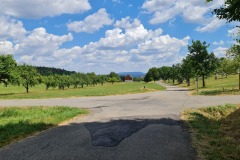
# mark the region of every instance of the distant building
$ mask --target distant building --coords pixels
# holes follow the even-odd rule
[[[125,75],[124,81],[127,82],[133,82],[133,78],[129,75],[127,75],[126,77]]]

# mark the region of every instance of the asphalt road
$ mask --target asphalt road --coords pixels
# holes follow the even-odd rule
[[[225,104],[227,103],[240,104],[240,96],[188,96],[186,89],[168,86],[166,91],[138,94],[118,96],[92,97],[55,99],[29,100],[0,100],[0,106],[32,106],[38,105],[49,106],[64,105],[68,106],[89,108],[93,111],[90,115],[73,120],[71,123],[50,129],[34,136],[25,139],[0,149],[0,160],[7,160],[79,160],[152,160],[187,160],[196,159],[195,151],[191,146],[191,142],[189,134],[179,119],[179,115],[184,109],[189,108]]]

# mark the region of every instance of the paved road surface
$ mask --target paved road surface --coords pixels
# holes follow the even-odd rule
[[[0,160],[53,160],[57,159],[70,160],[76,160],[80,159],[87,160],[157,160],[187,160],[196,159],[194,150],[191,146],[191,141],[188,133],[179,119],[179,115],[181,111],[186,108],[231,103],[240,103],[240,96],[188,96],[186,89],[168,86],[166,91],[140,94],[117,96],[95,97],[60,99],[26,100],[0,100],[0,106],[23,106],[44,105],[48,106],[63,105],[89,108],[93,110],[92,114],[82,118],[76,119],[69,124],[48,130],[29,138],[20,141],[16,143],[0,149]]]

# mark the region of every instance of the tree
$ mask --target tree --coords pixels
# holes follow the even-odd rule
[[[107,80],[113,84],[115,82],[119,82],[119,79],[115,78],[117,77],[114,77],[110,78]]]
[[[151,67],[145,76],[144,80],[145,82],[149,82],[153,80],[155,80],[153,81],[159,80],[160,76],[159,78],[159,72],[157,68],[155,67],[152,68]]]
[[[189,52],[188,57],[189,55],[192,64],[191,64],[197,77],[197,82],[200,75],[202,78],[202,87],[205,87],[205,77],[212,73],[216,69],[217,65],[216,62],[218,61],[213,53],[209,54],[207,50],[207,49],[209,47],[204,40],[203,44],[202,42],[198,40],[196,41],[192,41],[192,45],[188,46],[188,50]]]
[[[57,84],[56,79],[56,77],[54,76],[46,76],[44,77],[43,78],[43,83],[45,84],[46,88],[47,91],[49,87],[55,88]]]
[[[25,64],[20,66],[19,67],[19,80],[21,84],[25,87],[27,93],[29,93],[29,87],[32,87],[40,83],[41,78],[39,73],[37,71],[35,67]]]
[[[190,86],[190,80],[194,75],[194,73],[191,60],[190,56],[187,56],[186,58],[182,60],[182,64],[181,66],[182,68],[181,73],[184,79],[186,80],[187,86]]]
[[[15,60],[14,60],[12,55],[8,55],[2,54],[4,55],[0,55],[0,83],[4,83],[5,87],[6,86],[10,83],[14,83],[16,80],[17,71],[16,73],[17,64]]]
[[[224,5],[222,7],[214,9],[213,11],[217,16],[220,19],[226,19],[228,23],[229,22],[236,21],[240,21],[240,1],[238,0],[225,0]],[[214,1],[212,0],[207,0],[207,2]]]
[[[158,69],[159,73],[159,77],[166,82],[166,80],[169,80],[171,76],[171,67],[166,66],[162,66],[162,67]]]

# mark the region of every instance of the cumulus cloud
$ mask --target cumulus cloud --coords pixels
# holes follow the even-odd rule
[[[21,56],[27,57],[26,56],[26,55],[30,56],[34,56],[31,58],[33,59],[37,57],[47,57],[51,56],[52,53],[60,48],[60,47],[64,42],[71,41],[73,38],[71,34],[71,33],[61,36],[50,34],[46,32],[45,28],[36,28],[27,36],[19,43],[15,45],[15,54],[20,57]],[[25,60],[27,58],[22,58],[22,60]]]
[[[174,0],[146,0],[144,4],[142,6],[143,9],[148,11],[148,12],[153,14],[153,16],[150,21],[151,24],[158,24],[166,22],[180,15],[186,21],[192,23],[196,23],[202,25],[202,26],[196,28],[196,31],[203,32],[207,32],[215,30],[223,25],[223,20],[221,21],[216,18],[212,17],[209,17],[208,12],[212,9],[216,8],[220,6],[224,3],[224,0],[215,1],[210,3],[206,3],[205,1],[199,0],[190,1],[188,0],[180,0],[182,1]]]
[[[214,48],[213,53],[218,57],[225,57],[226,56],[226,52],[228,49],[229,48],[219,47],[215,49]]]
[[[16,41],[20,41],[18,40],[21,39],[27,32],[23,26],[23,23],[20,21],[18,21],[12,18],[4,16],[0,16],[0,40],[14,39],[12,40]]]
[[[155,30],[149,30],[144,27],[138,19],[133,19],[126,17],[119,20],[114,24],[114,28],[105,32],[105,36],[94,42],[91,42],[83,46],[76,46],[69,48],[63,48],[62,44],[73,39],[73,37],[71,33],[64,35],[56,35],[48,33],[45,28],[37,28],[27,33],[19,42],[14,44],[9,41],[1,41],[0,45],[0,49],[4,51],[4,53],[13,53],[18,62],[41,66],[45,66],[63,68],[70,70],[89,72],[95,71],[97,73],[108,73],[111,71],[128,71],[132,67],[131,71],[147,71],[148,68],[155,66],[165,65],[172,62],[173,63],[180,60],[179,55],[180,50],[187,47],[189,36],[182,39],[175,38],[168,35],[162,35],[162,29],[159,28]]]
[[[8,41],[0,41],[0,54],[13,54],[14,52],[14,46],[12,42]]]
[[[62,0],[56,0],[52,1],[46,0],[23,0],[19,1],[11,0],[1,0],[0,10],[0,14],[7,15],[15,17],[23,18],[36,19],[44,17],[50,17],[57,16],[63,14],[72,14],[81,13],[91,9],[91,4],[90,6],[89,0],[66,0],[68,1]]]
[[[54,55],[56,57],[69,57],[74,61],[72,68],[84,68],[88,71],[94,70],[99,73],[103,72],[107,73],[113,70],[118,70],[125,71],[129,70],[129,66],[131,66],[135,69],[144,70],[150,67],[162,64],[166,64],[171,61],[172,62],[176,62],[179,58],[179,53],[181,49],[187,46],[189,38],[188,36],[182,39],[178,39],[170,36],[171,35],[161,35],[163,30],[159,29],[153,30],[148,30],[142,25],[138,19],[131,20],[129,17],[127,17],[120,20],[115,23],[115,28],[111,30],[107,30],[105,33],[105,37],[96,42],[92,42],[82,47],[75,46],[75,47],[68,49],[61,49],[55,52]],[[68,67],[72,67],[69,64]]]
[[[224,41],[222,40],[218,41],[220,42],[215,41],[214,40],[213,45],[223,45],[224,43]]]
[[[110,25],[114,22],[113,21],[110,17],[110,16],[103,7],[102,9],[101,9],[97,12],[93,14],[88,16],[82,21],[75,21],[68,24],[67,25],[69,31],[73,31],[78,33],[81,32],[85,32],[92,33],[99,30],[101,28],[105,26]]]

